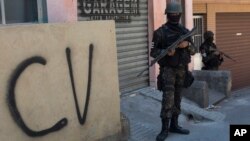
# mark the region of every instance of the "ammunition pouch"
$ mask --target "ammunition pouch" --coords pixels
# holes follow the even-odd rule
[[[163,91],[163,85],[165,84],[162,84],[162,77],[161,79],[162,75],[163,74],[159,74],[157,78],[157,87],[159,91]]]
[[[191,86],[194,80],[194,76],[191,74],[193,73],[188,70],[186,72],[186,73],[183,86],[185,88],[187,88]]]

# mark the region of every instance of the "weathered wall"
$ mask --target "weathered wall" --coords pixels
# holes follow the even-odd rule
[[[224,3],[237,4],[250,4],[250,1],[248,0],[193,0],[194,3],[223,3],[226,4]]]
[[[0,56],[0,93],[0,141],[6,141],[92,141],[117,134],[121,131],[120,118],[120,107],[118,82],[117,61],[115,37],[115,25],[113,21],[100,21],[98,22],[84,22],[68,24],[50,24],[34,25],[12,26],[0,27],[0,34],[1,49]],[[53,126],[62,119],[62,122],[56,126],[53,132],[44,130]],[[93,52],[91,53],[89,48],[89,44],[93,44]],[[79,105],[79,114],[78,116],[76,110]],[[83,116],[84,111],[86,114],[86,122]],[[71,53],[66,54],[66,47]],[[74,89],[76,94],[76,99],[74,99]],[[73,81],[75,89],[71,86]]]
[[[203,4],[193,4],[193,13],[196,14],[198,13],[199,14],[208,12],[207,11],[207,6],[204,2]]]
[[[47,5],[48,21],[49,23],[54,22],[66,22],[77,21],[77,0],[47,0]]]
[[[166,6],[166,1],[161,1],[149,0],[149,15],[153,16],[148,19],[150,20],[149,22],[151,27],[149,27],[150,32],[149,33],[149,50],[151,49],[152,45],[153,31],[157,29],[161,26],[166,22],[166,15],[164,14]],[[157,87],[157,76],[159,73],[159,65],[157,64],[153,65],[155,66],[150,67],[150,85],[156,87]],[[153,60],[154,59],[149,56],[150,63],[152,59]]]

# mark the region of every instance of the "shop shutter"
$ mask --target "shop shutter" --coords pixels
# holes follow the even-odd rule
[[[216,41],[218,48],[226,53],[236,60],[238,62],[234,62],[224,57],[224,62],[220,69],[225,70],[230,70],[232,74],[232,88],[233,90],[242,88],[250,86],[250,60],[249,62],[250,52],[250,13],[218,13],[216,16]]]
[[[141,77],[136,77],[137,74],[143,70],[149,67],[148,64],[149,59],[148,52],[148,0],[139,0],[139,10],[140,16],[131,16],[131,22],[116,22],[116,38],[117,46],[118,62],[119,82],[120,90],[121,94],[127,93],[141,88],[149,86],[149,70],[145,71]],[[79,16],[77,20],[89,20],[88,18]]]

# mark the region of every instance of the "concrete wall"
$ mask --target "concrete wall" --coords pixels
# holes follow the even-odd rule
[[[48,20],[49,23],[54,22],[64,22],[77,21],[77,0],[47,0],[47,4]]]
[[[0,141],[6,141],[92,141],[107,137],[111,140],[112,136],[117,137],[121,131],[120,118],[120,103],[118,82],[117,61],[115,35],[115,25],[113,21],[101,21],[97,22],[82,22],[67,24],[51,24],[33,25],[11,26],[0,27],[0,40],[1,44],[0,61],[0,120]],[[93,43],[93,52],[91,57],[89,45]],[[84,111],[86,114],[86,122],[83,116]],[[79,107],[79,116],[77,113],[76,107]],[[60,121],[58,125],[54,126],[58,121]],[[76,93],[76,97],[74,96],[74,89]],[[75,90],[72,84],[74,82]],[[51,130],[45,130],[53,127]]]
[[[203,70],[201,71],[193,71],[193,74],[195,78],[195,80],[200,81],[205,81],[210,89],[217,91],[223,94],[227,97],[230,97],[231,95],[232,80],[231,76],[231,72],[229,71],[224,71],[226,70],[220,71],[213,71]]]
[[[149,52],[150,50],[152,41],[153,31],[157,29],[163,24],[166,22],[166,15],[164,14],[166,6],[166,2],[165,0],[163,1],[149,0],[149,9],[148,7],[149,11]],[[155,66],[150,67],[150,85],[156,87],[157,85],[156,80],[157,82],[157,76],[159,73],[159,65],[157,64],[153,65]],[[152,59],[150,56],[149,58],[150,62]]]
[[[200,107],[204,108],[209,106],[209,104],[213,104],[217,102],[226,97],[227,98],[231,96],[231,91],[232,83],[231,72],[229,71],[209,71],[201,70],[203,71],[196,70],[192,72],[195,79],[194,83],[189,88],[185,89],[184,90],[182,95],[198,104]],[[213,95],[210,94],[214,93],[213,94]]]

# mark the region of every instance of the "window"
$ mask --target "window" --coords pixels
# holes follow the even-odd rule
[[[204,17],[202,16],[193,16],[194,26],[195,27],[197,27],[197,33],[194,37],[194,43],[195,45],[198,49],[197,51],[199,52],[199,48],[203,41],[204,25]]]
[[[47,22],[47,15],[46,4],[46,0],[0,0],[1,7],[0,8],[1,13],[0,11],[1,16],[0,23],[3,24],[22,23],[38,23]]]

